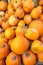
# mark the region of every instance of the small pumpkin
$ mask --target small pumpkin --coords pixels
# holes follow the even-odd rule
[[[8,8],[8,15],[10,16],[14,14],[14,11],[12,6],[11,3],[9,3]]]
[[[43,43],[41,41],[37,40],[36,40],[32,42],[31,49],[32,52],[37,54],[43,52]]]
[[[10,46],[11,46],[11,50],[15,53],[19,55],[23,54],[29,47],[29,41],[23,36],[18,36],[14,38]]]
[[[24,20],[25,24],[29,25],[31,23],[32,19],[30,15],[28,14],[27,13],[24,17]]]
[[[14,15],[19,17],[17,18],[21,18],[20,19],[24,17],[24,11],[22,7],[19,7],[15,12],[15,14]]]
[[[15,34],[15,31],[13,29],[9,28],[8,27],[5,31],[5,38],[10,39],[14,38]]]
[[[8,21],[11,26],[16,26],[18,24],[19,20],[17,16],[12,15],[12,16],[9,17]]]
[[[9,15],[7,10],[5,14],[5,19],[8,20],[9,19]]]
[[[37,54],[38,60],[39,62],[43,63],[43,52]]]
[[[25,33],[25,37],[28,39],[33,40],[35,40],[39,38],[39,31],[35,30],[37,29],[32,28],[28,28]]]
[[[15,31],[16,32],[16,36],[23,35],[24,37],[25,32],[25,28],[19,27],[17,27]]]
[[[31,0],[23,0],[22,4],[23,2],[23,9],[25,12],[26,13],[32,12],[31,11],[34,7],[34,2]]]
[[[5,38],[5,33],[3,31],[0,35],[0,43],[4,43],[5,41],[5,43],[9,41]]]
[[[7,22],[3,22],[2,25],[2,27],[5,31],[7,28],[10,28],[10,25],[8,21]]]
[[[17,55],[13,52],[9,52],[11,53],[7,56],[6,61],[6,65],[21,65],[21,61],[20,56]]]
[[[39,31],[40,37],[43,33],[43,22],[39,20],[33,20],[29,26],[31,28],[33,28]]]
[[[38,4],[40,5],[38,6],[43,6],[43,0],[39,0]]]
[[[30,14],[33,19],[35,19],[39,18],[42,12],[42,7],[40,6],[35,7],[33,10],[32,10]]]
[[[0,58],[5,58],[9,53],[9,47],[7,43],[0,43]]]
[[[7,7],[7,2],[1,1],[0,2],[0,10],[2,11],[6,11]]]
[[[18,24],[18,27],[24,27],[25,25],[25,24],[24,20],[20,20]]]
[[[17,10],[20,6],[21,8],[22,4],[21,0],[11,0],[11,5],[13,6],[14,10]],[[13,3],[13,4],[12,5],[12,3]]]
[[[23,54],[22,55],[23,64],[26,65],[35,65],[36,63],[36,58],[35,54],[28,50],[28,51]]]

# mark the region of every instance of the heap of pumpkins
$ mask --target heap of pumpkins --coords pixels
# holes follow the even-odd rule
[[[37,65],[39,63],[41,65],[43,65],[43,0],[12,0],[8,3],[3,0],[4,1],[0,1],[0,65]]]

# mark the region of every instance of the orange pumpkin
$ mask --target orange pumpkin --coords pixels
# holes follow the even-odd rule
[[[32,10],[30,15],[31,15],[32,18],[35,19],[39,18],[42,12],[42,7],[40,6],[38,6]]]
[[[9,28],[5,30],[5,38],[10,39],[14,38],[15,34],[15,31],[13,29]]]
[[[2,25],[2,27],[5,31],[7,28],[10,28],[10,25],[8,21],[7,22],[3,22]]]
[[[6,11],[7,7],[7,2],[1,1],[0,2],[0,10],[5,11]]]
[[[28,50],[28,51],[23,54],[22,56],[23,64],[26,65],[35,65],[36,63],[36,58],[35,54]]]
[[[39,20],[33,20],[29,26],[31,28],[33,28],[39,31],[39,34],[42,35],[43,33],[43,22]]]
[[[43,52],[37,54],[38,60],[38,61],[43,63]]]
[[[29,41],[23,36],[18,36],[14,38],[11,44],[11,50],[15,53],[21,55],[19,54],[23,54],[28,48],[29,46]]]
[[[9,47],[7,43],[0,43],[0,58],[4,58],[8,55],[9,51]]]
[[[20,20],[18,24],[19,27],[24,27],[25,26],[25,22],[22,20]]]
[[[13,40],[14,39],[12,39],[8,41],[8,45],[10,46]]]
[[[24,17],[24,11],[22,7],[19,7],[15,12],[15,14],[14,15],[19,17],[17,18],[21,18],[20,19]]]
[[[14,11],[12,6],[11,3],[9,3],[8,8],[8,15],[10,16],[14,14]]]
[[[16,32],[16,36],[23,35],[25,34],[25,28],[17,27],[15,31]]]
[[[23,2],[23,8],[26,14],[27,13],[31,12],[31,11],[34,7],[34,2],[31,0],[23,0],[22,4]]]
[[[43,43],[41,41],[37,40],[36,40],[32,42],[31,49],[32,52],[37,54],[43,52]]]
[[[35,30],[37,29],[32,28],[28,28],[25,33],[25,37],[31,40],[35,40],[39,38],[39,31]]]
[[[43,6],[43,0],[39,0],[39,3],[37,3],[41,6]]]
[[[13,6],[14,10],[18,10],[16,9],[22,6],[22,4],[21,0],[11,0],[11,5]],[[12,5],[12,3],[13,3],[13,4]]]
[[[19,20],[17,16],[12,15],[12,16],[9,17],[8,21],[11,26],[14,26],[18,24]]]
[[[8,20],[9,19],[9,15],[7,10],[5,14],[5,19]]]
[[[20,56],[16,55],[16,54],[12,52],[7,56],[6,61],[6,65],[21,65],[21,61]]]
[[[8,42],[8,41],[5,37],[5,33],[3,31],[0,35],[0,43]]]
[[[31,23],[32,19],[30,15],[28,14],[27,13],[24,17],[24,20],[25,24],[29,25]]]

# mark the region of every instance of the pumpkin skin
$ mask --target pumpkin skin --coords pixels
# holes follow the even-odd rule
[[[17,26],[13,26],[9,28],[13,30],[14,30],[15,34],[16,37],[16,30]]]
[[[14,52],[19,55],[22,54],[28,49],[29,45],[29,41],[23,36],[16,36],[18,37],[14,38],[11,44],[11,50]],[[21,50],[21,48],[22,48],[22,49]]]
[[[38,4],[40,5],[38,6],[43,6],[43,0],[39,0]]]
[[[36,64],[36,58],[35,54],[28,50],[28,51],[23,54],[22,56],[23,64],[26,65],[32,65]],[[34,59],[34,60],[33,61],[33,59]]]
[[[9,47],[7,43],[0,43],[0,58],[5,58],[9,53]]]
[[[14,39],[12,39],[8,41],[8,45],[11,46],[11,44],[13,40]]]
[[[24,16],[24,11],[22,7],[19,7],[16,11],[14,15],[18,17],[20,19],[22,19]]]
[[[7,7],[7,3],[3,1],[0,1],[0,10],[2,11],[6,11]]]
[[[38,60],[39,62],[43,63],[43,52],[37,54]]]
[[[43,22],[39,20],[33,20],[29,26],[31,28],[33,28],[39,31],[40,37],[43,33]]]
[[[25,25],[25,24],[24,20],[20,20],[18,24],[18,27],[24,27]]]
[[[13,15],[9,17],[8,21],[11,26],[16,26],[18,24],[19,20],[20,19],[16,18],[18,17]]]
[[[5,63],[4,59],[0,59],[0,65],[5,65]]]
[[[25,33],[25,37],[30,40],[37,40],[39,37],[39,31],[35,30],[37,29],[32,28],[28,28]]]
[[[41,20],[43,23],[43,14],[41,14],[41,17],[40,15],[39,20]]]
[[[37,54],[43,52],[43,43],[41,41],[37,40],[36,40],[32,42],[31,49],[32,52]]]
[[[3,21],[0,19],[0,26],[2,26]]]
[[[5,43],[9,41],[5,38],[5,33],[3,31],[0,35],[0,43],[4,43],[5,41]]]
[[[34,2],[31,0],[23,0],[22,4],[23,2],[23,8],[26,14],[27,13],[31,12],[31,11],[34,7]]]
[[[14,10],[17,10],[20,6],[21,8],[22,4],[21,0],[11,0],[11,5],[13,6]],[[13,3],[13,4],[12,5],[12,3]]]
[[[18,36],[21,35],[19,36],[23,35],[23,37],[25,33],[24,29],[26,28],[17,27],[15,31],[16,32],[16,36]]]
[[[5,19],[8,20],[9,19],[9,15],[7,10],[5,14]]]
[[[14,38],[15,34],[15,31],[13,29],[9,28],[5,30],[5,38],[10,39]]]
[[[7,56],[6,61],[6,65],[22,65],[20,63],[22,62],[20,61],[20,59],[21,61],[20,56],[17,55],[13,52],[12,52]]]
[[[31,23],[32,19],[30,15],[27,14],[24,16],[24,20],[25,24],[29,25]]]
[[[10,24],[8,22],[7,20],[7,22],[3,22],[2,24],[2,28],[5,30],[8,28],[10,28]]]
[[[40,14],[41,16],[42,11],[42,7],[40,6],[38,6],[32,10],[30,15],[31,15],[32,18],[35,19],[39,18]]]
[[[8,15],[10,16],[14,14],[14,11],[12,6],[11,3],[9,3],[8,8]]]

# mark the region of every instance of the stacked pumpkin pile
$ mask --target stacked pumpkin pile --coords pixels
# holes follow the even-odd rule
[[[0,2],[0,65],[23,65],[21,64],[26,65],[36,65],[37,63],[37,61],[43,65],[43,0],[38,0],[40,1],[36,0],[11,0],[9,4],[7,2],[1,1]]]

